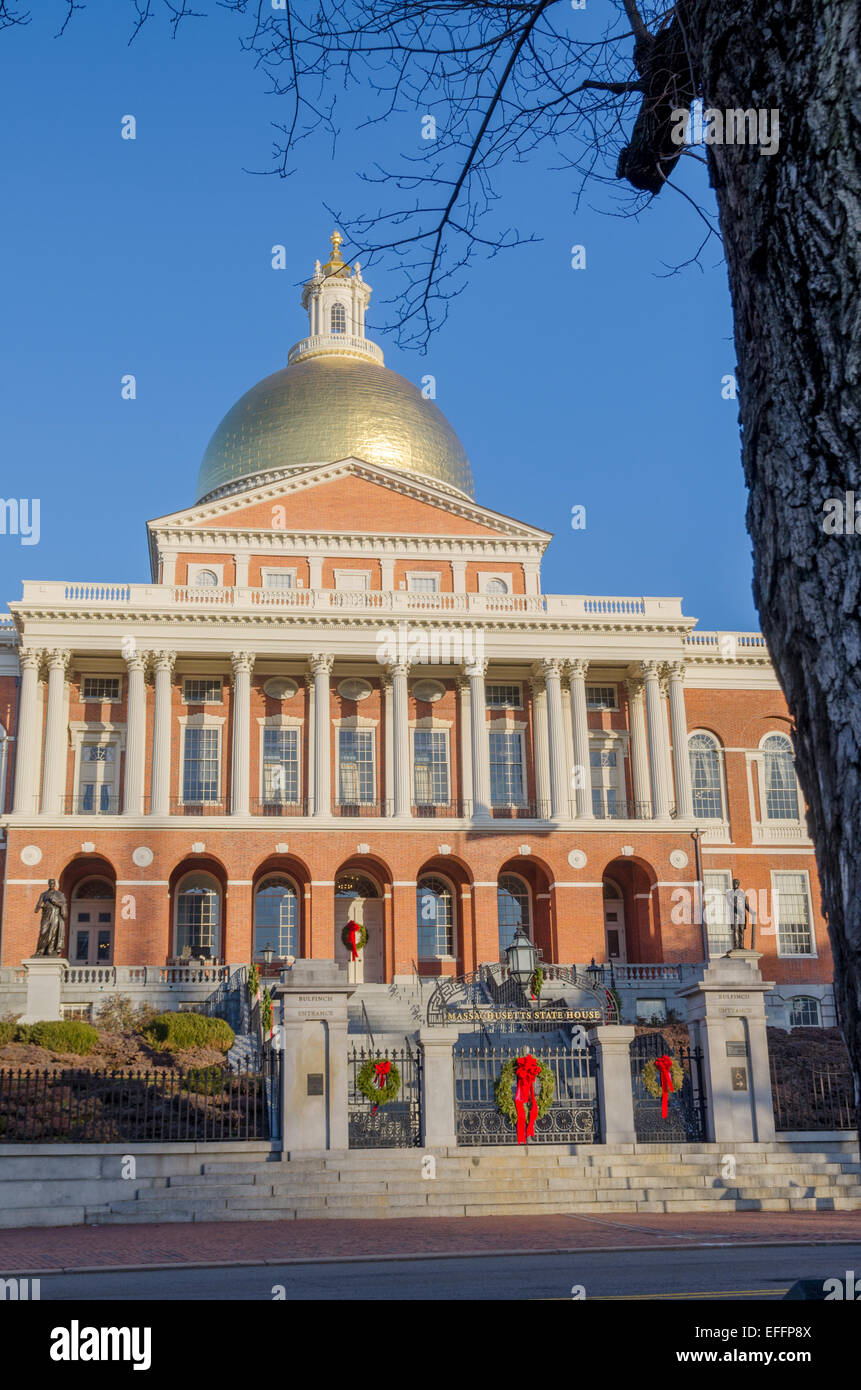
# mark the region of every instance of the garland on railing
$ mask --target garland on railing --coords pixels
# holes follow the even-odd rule
[[[249,968],[247,984],[249,993],[252,1000],[256,999],[259,993],[260,987],[260,976],[257,964],[252,962]]]
[[[536,966],[530,981],[530,993],[533,998],[539,999],[541,994],[544,978],[544,973],[541,966]]]
[[[264,990],[260,1005],[260,1013],[262,1030],[265,1036],[271,1036],[273,1029],[273,1001],[268,987]]]

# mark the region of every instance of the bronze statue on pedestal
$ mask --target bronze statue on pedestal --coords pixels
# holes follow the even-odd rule
[[[35,956],[52,957],[62,957],[65,943],[65,931],[67,916],[67,903],[65,895],[57,889],[55,880],[50,878],[47,889],[41,893],[34,911],[41,914],[40,929]]]

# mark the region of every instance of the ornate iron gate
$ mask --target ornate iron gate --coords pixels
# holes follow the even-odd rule
[[[498,1110],[494,1091],[504,1063],[522,1054],[523,1048],[482,1045],[473,1046],[471,1042],[454,1049],[454,1067],[457,1141],[459,1145],[500,1145],[517,1143],[516,1127]],[[572,1048],[560,1046],[535,1050],[533,1054],[542,1065],[548,1065],[554,1073],[556,1083],[553,1103],[548,1113],[536,1121],[533,1144],[595,1143],[598,1130],[594,1047]]]
[[[688,1046],[671,1048],[661,1033],[636,1035],[630,1046],[630,1060],[636,1137],[639,1142],[704,1142],[707,1134],[705,1093],[701,1049]],[[662,1099],[651,1096],[643,1083],[642,1072],[647,1063],[664,1054],[671,1054],[682,1066],[686,1077],[681,1089],[669,1095],[667,1118],[662,1117]]]
[[[350,1148],[387,1148],[420,1146],[421,1140],[421,1051],[413,1052],[408,1045],[402,1049],[378,1051],[352,1048],[348,1055],[348,1119]],[[374,1104],[358,1087],[357,1080],[362,1068],[368,1062],[389,1061],[399,1070],[401,1085],[397,1097],[392,1101],[375,1109]]]

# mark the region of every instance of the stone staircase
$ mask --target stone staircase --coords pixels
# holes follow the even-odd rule
[[[259,1051],[255,1037],[248,1033],[236,1033],[233,1044],[226,1055],[227,1064],[234,1070],[243,1070],[254,1069],[259,1063]]]
[[[385,984],[359,984],[348,1002],[349,1034],[366,1034],[363,1003],[377,1046],[402,1046],[404,1037],[413,1035],[424,1020],[427,995],[437,982],[433,981],[421,986],[408,982]]]
[[[735,1146],[735,1177],[723,1178],[727,1147],[710,1144],[621,1146],[617,1149],[558,1146],[451,1149],[434,1153],[435,1178],[421,1176],[428,1157],[420,1150],[352,1151],[346,1154],[262,1162],[259,1154],[220,1162],[217,1157],[202,1160],[199,1173],[147,1178],[142,1184],[128,1183],[128,1198],[85,1208],[86,1224],[378,1217],[463,1216],[750,1211],[861,1210],[861,1166],[857,1146],[848,1140],[812,1141]]]

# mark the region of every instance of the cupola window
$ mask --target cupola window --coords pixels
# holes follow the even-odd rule
[[[346,315],[344,305],[339,302],[334,304],[331,311],[330,324],[332,334],[342,334],[346,333]]]

